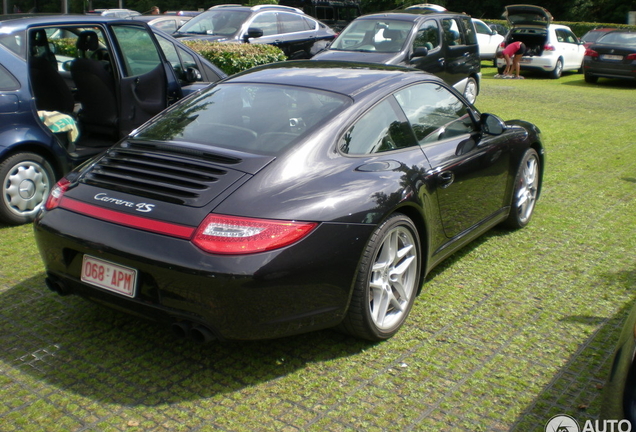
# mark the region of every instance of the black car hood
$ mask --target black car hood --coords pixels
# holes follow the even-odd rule
[[[346,51],[326,50],[314,56],[311,60],[342,61],[375,63],[378,64],[397,64],[403,57],[401,53],[382,53],[370,52]]]
[[[113,147],[81,173],[81,183],[103,189],[175,204],[197,207],[203,207],[219,199],[234,190],[271,162],[275,157],[245,153],[188,143],[154,142],[132,140],[123,142]]]

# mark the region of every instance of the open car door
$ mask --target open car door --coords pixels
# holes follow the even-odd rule
[[[165,58],[151,30],[146,27],[127,24],[112,24],[111,28],[118,54],[121,71],[121,78],[119,87],[120,113],[119,129],[121,137],[139,126],[164,109],[172,102],[177,100],[181,97],[179,83],[170,64]]]

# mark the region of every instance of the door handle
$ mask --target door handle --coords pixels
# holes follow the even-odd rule
[[[438,174],[438,184],[440,188],[446,188],[450,186],[454,181],[454,176],[453,172],[449,171],[445,171]]]

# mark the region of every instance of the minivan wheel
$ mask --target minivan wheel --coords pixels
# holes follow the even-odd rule
[[[472,104],[474,103],[477,97],[478,93],[478,87],[477,83],[475,79],[471,77],[470,76],[467,80],[466,85],[464,91],[464,97]]]
[[[591,75],[585,72],[584,77],[585,82],[592,84],[594,84],[598,82],[598,77],[596,76]]]
[[[24,224],[32,221],[46,199],[55,180],[54,172],[50,164],[42,157],[34,153],[25,152],[15,154],[0,163],[1,196],[0,201],[0,221],[12,225]]]

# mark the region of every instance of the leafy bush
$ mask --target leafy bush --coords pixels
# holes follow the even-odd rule
[[[58,39],[52,39],[48,40],[55,46],[55,55],[61,55],[71,57],[77,57],[77,52],[76,43],[77,39],[73,38],[62,38]]]
[[[281,49],[271,45],[258,44],[222,43],[195,40],[181,41],[198,52],[204,57],[220,68],[229,75],[231,75],[256,66],[269,63],[287,60]]]

